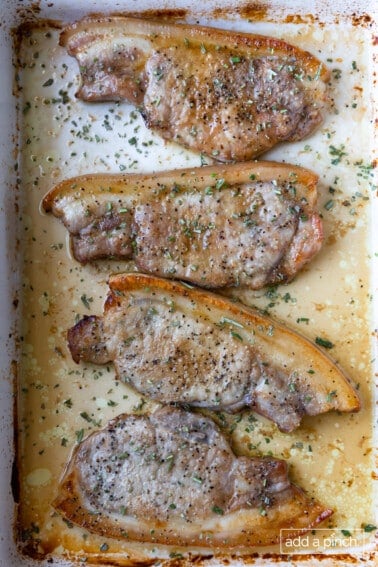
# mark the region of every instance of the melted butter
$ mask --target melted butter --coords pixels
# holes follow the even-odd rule
[[[73,98],[79,82],[77,65],[58,45],[56,31],[35,30],[24,41],[21,49],[23,97],[20,102],[22,127],[21,171],[23,195],[21,219],[23,234],[23,334],[18,406],[21,498],[18,523],[22,531],[38,525],[38,552],[75,557],[99,557],[99,551],[120,565],[132,560],[169,556],[171,550],[161,547],[106,540],[64,523],[51,507],[59,481],[74,445],[83,437],[122,412],[150,411],[154,406],[115,380],[112,366],[75,365],[66,345],[66,331],[79,315],[101,313],[107,290],[106,281],[109,273],[132,269],[132,264],[108,262],[82,267],[69,256],[66,230],[54,217],[40,213],[40,200],[53,185],[64,178],[90,172],[144,172],[200,165],[200,157],[162,140],[146,129],[135,109],[127,104],[83,104]],[[280,146],[263,157],[307,166],[319,174],[319,208],[324,219],[325,246],[315,260],[290,285],[256,292],[233,290],[231,294],[251,306],[261,307],[313,340],[319,336],[335,344],[330,353],[358,386],[364,407],[357,415],[329,414],[304,420],[302,427],[290,435],[280,433],[273,424],[257,416],[229,417],[223,425],[231,433],[235,451],[249,456],[267,454],[286,459],[291,465],[291,478],[311,495],[336,511],[327,525],[339,530],[359,528],[365,523],[373,523],[372,450],[372,351],[370,343],[370,262],[368,240],[371,218],[372,181],[368,167],[372,156],[368,34],[361,28],[326,26],[232,22],[235,28],[277,35],[313,52],[331,68],[334,107],[317,133],[305,141]]]

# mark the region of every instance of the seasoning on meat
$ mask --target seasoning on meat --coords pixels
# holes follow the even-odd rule
[[[77,96],[85,101],[128,100],[141,110],[147,126],[159,133],[164,138],[222,161],[242,161],[256,157],[281,142],[299,140],[312,133],[322,121],[325,108],[328,104],[327,87],[329,73],[324,64],[308,52],[278,39],[263,36],[192,25],[174,24],[124,17],[102,17],[85,19],[66,27],[61,34],[60,42],[78,62],[82,80]]]
[[[230,411],[236,411],[244,407],[250,408],[274,421],[282,431],[290,432],[298,427],[304,415],[315,415],[333,410],[356,411],[360,406],[359,398],[343,372],[316,345],[280,324],[249,309],[219,296],[174,282],[140,274],[123,274],[110,277],[110,289],[105,305],[104,315],[85,317],[68,331],[69,348],[75,362],[85,361],[99,364],[114,363],[118,379],[150,398],[166,404],[178,404]]]
[[[88,175],[66,180],[50,191],[43,201],[44,208],[62,219],[70,233],[74,258],[83,263],[100,258],[134,258],[138,269],[157,276],[185,280],[204,287],[211,288],[243,285],[254,289],[288,281],[320,250],[323,239],[322,223],[315,209],[317,194],[317,176],[308,170],[293,165],[270,162],[253,162],[244,164],[211,166],[195,169],[186,169],[147,175],[134,174],[116,175]]]
[[[308,498],[303,491],[289,481],[286,462],[272,458],[257,458],[237,457],[219,429],[209,418],[182,410],[165,407],[150,415],[120,415],[103,429],[92,434],[77,446],[60,486],[60,492],[53,505],[66,519],[103,536],[163,544],[186,545],[198,545],[211,548],[252,547],[277,543],[280,539],[280,529],[284,528],[287,537],[307,531],[331,515],[333,511]]]

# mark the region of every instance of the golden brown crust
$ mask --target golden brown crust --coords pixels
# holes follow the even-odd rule
[[[329,73],[324,64],[310,53],[276,38],[195,25],[175,24],[115,16],[107,18],[94,18],[83,20],[63,31],[60,42],[78,62],[82,81],[75,96],[87,102],[128,100],[139,108],[147,127],[157,132],[163,138],[222,162],[244,161],[259,156],[280,142],[291,142],[303,139],[314,131],[322,122],[329,103],[328,88]]]
[[[120,301],[120,296],[124,293],[147,289],[149,293],[154,290],[165,292],[188,300],[196,305],[199,312],[211,307],[236,320],[242,322],[244,327],[252,326],[255,339],[259,347],[272,354],[276,350],[285,353],[289,347],[297,352],[291,357],[296,360],[296,364],[303,363],[302,373],[306,374],[306,382],[315,391],[321,390],[338,393],[337,395],[325,396],[323,403],[323,411],[329,411],[333,409],[346,412],[358,411],[361,406],[361,402],[348,377],[335,363],[330,357],[314,344],[304,337],[282,324],[272,320],[250,309],[239,303],[235,303],[221,296],[176,282],[138,273],[112,275],[109,280],[110,293],[105,304],[104,313],[111,309]],[[273,324],[274,328],[274,335],[267,338],[266,329]],[[314,368],[314,374],[308,374],[304,368]],[[290,363],[289,358],[285,361],[287,369]],[[298,366],[294,371],[299,372]]]
[[[256,181],[267,182],[274,180],[282,181],[297,182],[298,190],[298,198],[304,196],[310,206],[314,206],[317,198],[316,186],[318,181],[318,175],[303,167],[271,161],[253,161],[234,164],[221,164],[206,166],[199,168],[188,168],[152,174],[87,174],[64,180],[47,193],[42,202],[43,209],[48,213],[52,210],[54,201],[71,194],[80,193],[81,187],[85,187],[94,192],[106,187],[110,193],[124,193],[128,187],[149,189],[155,188],[157,184],[163,185],[170,183],[174,180],[183,182],[187,187],[196,186],[203,187],[214,184],[214,177],[220,177],[230,184],[241,184],[251,182],[251,176],[255,176]]]
[[[322,81],[326,82],[330,79],[330,74],[326,66],[310,53],[279,39],[256,34],[252,34],[196,25],[180,24],[173,24],[164,22],[119,16],[112,17],[86,18],[66,27],[60,35],[60,45],[65,47],[72,36],[81,31],[96,33],[96,29],[99,25],[113,27],[121,24],[127,32],[133,35],[151,35],[155,45],[163,46],[170,43],[172,39],[186,39],[200,43],[204,42],[234,48],[241,48],[249,52],[253,55],[273,55],[293,56],[310,74],[317,73]]]
[[[131,541],[148,542],[154,542],[164,545],[178,545],[208,547],[222,549],[256,547],[278,544],[280,540],[277,531],[277,518],[266,521],[262,518],[255,530],[248,535],[243,530],[230,541],[226,542],[223,534],[212,533],[210,545],[204,543],[203,535],[199,534],[192,536],[189,540],[176,532],[171,528],[155,528],[153,537],[145,531],[128,526],[127,530],[110,519],[104,516],[91,513],[83,506],[77,493],[75,473],[73,471],[60,487],[59,497],[53,502],[53,506],[67,519],[89,531],[97,533],[105,537],[109,537]],[[292,490],[295,501],[290,503],[294,508],[295,512],[283,519],[286,511],[284,507],[280,512],[281,516],[278,531],[285,528],[285,538],[293,538],[312,529],[332,515],[333,511],[327,508],[305,496],[301,489],[294,486]]]
[[[43,200],[42,207],[63,221],[71,236],[72,254],[81,264],[103,258],[134,259],[139,271],[157,276],[180,279],[208,288],[247,286],[254,289],[291,280],[321,249],[323,239],[322,222],[316,210],[318,176],[309,170],[293,165],[274,162],[245,162],[240,164],[211,166],[174,170],[152,174],[90,174],[65,180],[50,191]],[[191,267],[198,266],[194,272]]]
[[[269,510],[267,515],[261,514],[261,510],[254,508],[242,509],[235,513],[226,514],[213,522],[210,529],[206,529],[201,522],[186,525],[186,529],[174,522],[166,521],[151,521],[147,516],[142,519],[118,516],[107,514],[106,510],[93,510],[89,509],[82,495],[81,481],[76,460],[80,451],[80,444],[75,449],[59,488],[59,493],[53,505],[66,519],[90,531],[104,536],[132,541],[149,542],[166,545],[176,545],[208,547],[219,550],[252,548],[279,543],[281,539],[292,537],[308,531],[332,515],[332,511],[309,497],[298,487],[291,484],[277,496],[277,501]],[[123,414],[111,421],[108,427],[113,428],[117,422],[125,420],[130,416]],[[93,432],[82,443],[89,443],[96,438],[97,432]],[[285,529],[285,537],[281,538],[281,529]]]

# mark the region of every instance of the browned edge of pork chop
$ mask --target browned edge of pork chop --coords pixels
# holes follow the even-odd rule
[[[270,457],[252,458],[235,455],[225,437],[211,419],[176,408],[165,407],[147,415],[120,415],[104,428],[91,434],[75,448],[53,505],[67,519],[88,530],[107,537],[160,544],[208,547],[214,549],[244,548],[274,544],[285,538],[304,533],[330,516],[333,512],[310,498],[289,480],[287,463]]]
[[[205,288],[244,286],[254,289],[289,281],[320,251],[323,240],[322,222],[316,208],[318,175],[306,169],[293,165],[274,162],[245,162],[240,164],[211,166],[162,172],[153,174],[90,174],[63,180],[43,198],[43,208],[60,218],[70,233],[72,251],[75,258],[83,263],[103,258],[134,259],[138,270],[158,276],[185,280]]]
[[[78,62],[82,83],[76,96],[86,101],[128,100],[141,110],[147,126],[165,138],[221,161],[242,161],[257,157],[280,142],[300,140],[310,134],[319,126],[328,105],[327,85],[330,75],[325,65],[310,53],[276,38],[196,25],[178,24],[118,16],[113,17],[87,18],[66,27],[61,34],[60,43]]]
[[[249,407],[275,422],[282,431],[290,432],[298,427],[304,415],[315,415],[334,410],[342,412],[359,411],[360,399],[346,374],[325,352],[307,339],[280,323],[240,304],[200,289],[146,275],[132,273],[112,276],[109,281],[109,291],[102,317],[96,316],[85,317],[68,331],[69,347],[74,360],[101,364],[114,362],[117,378],[147,397],[166,404],[178,404],[232,412]]]

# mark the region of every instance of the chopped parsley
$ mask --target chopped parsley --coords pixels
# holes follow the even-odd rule
[[[332,349],[334,346],[334,344],[330,341],[321,337],[316,337],[315,342],[318,345],[328,349]]]
[[[85,307],[89,310],[90,308],[90,303],[93,302],[93,298],[91,297],[88,298],[86,294],[85,293],[81,295],[81,298],[80,298]]]
[[[83,441],[84,433],[84,429],[79,429],[81,430],[76,431],[76,437],[77,443],[81,443],[82,439]]]
[[[332,400],[337,396],[337,392],[336,390],[332,390],[334,391],[330,391],[327,395],[327,399],[326,397],[328,403],[332,402]]]
[[[378,529],[377,526],[376,526],[372,524],[363,524],[364,533],[365,532],[369,533],[371,532]]]
[[[338,165],[341,161],[344,156],[349,155],[344,151],[346,146],[342,143],[338,149],[336,146],[332,145],[329,146],[329,152],[332,157],[333,155],[333,159],[331,161],[332,165]]]

